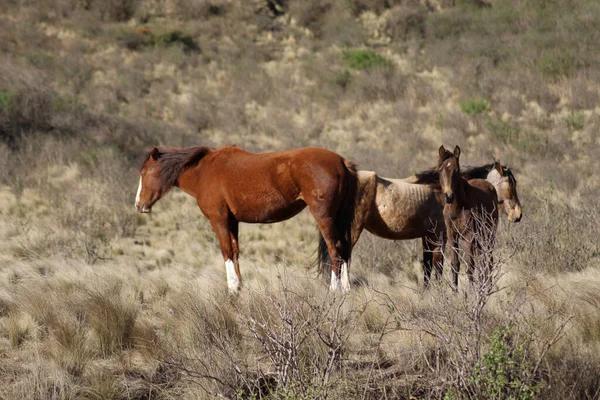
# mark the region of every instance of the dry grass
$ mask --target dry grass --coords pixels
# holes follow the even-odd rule
[[[488,7],[477,1],[337,1],[318,2],[258,1],[60,1],[0,4],[0,336],[0,397],[32,399],[79,398],[329,398],[498,398],[592,399],[600,397],[600,295],[600,258],[597,162],[598,98],[598,26],[600,7],[590,0],[571,4],[501,0]],[[519,225],[500,224],[491,292],[480,291],[461,275],[461,294],[454,296],[445,283],[422,293],[421,242],[390,242],[365,233],[355,250],[351,273],[353,289],[347,296],[331,295],[309,267],[316,246],[314,222],[307,211],[280,225],[243,225],[240,232],[242,272],[246,285],[238,299],[227,296],[223,263],[213,232],[191,198],[175,190],[157,204],[151,215],[137,215],[133,207],[139,156],[152,145],[239,145],[257,152],[309,145],[325,146],[384,176],[403,177],[434,165],[439,144],[461,144],[466,164],[490,163],[492,155],[509,164],[517,178],[525,217]]]

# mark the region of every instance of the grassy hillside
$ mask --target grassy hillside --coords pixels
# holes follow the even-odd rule
[[[192,399],[217,398],[493,398],[591,399],[600,397],[600,220],[598,164],[600,109],[600,6],[596,1],[500,0],[252,0],[93,0],[9,1],[0,3],[0,394],[1,398]],[[422,292],[421,241],[391,242],[364,233],[354,252],[351,272],[353,289],[347,296],[330,294],[310,267],[317,245],[314,222],[307,212],[278,225],[244,225],[240,227],[241,267],[246,286],[237,300],[227,296],[224,266],[214,234],[192,198],[175,189],[156,205],[151,215],[138,215],[133,208],[140,157],[153,146],[229,145],[260,152],[311,145],[326,147],[383,176],[403,177],[436,164],[438,145],[461,145],[463,164],[490,163],[493,156],[508,164],[516,175],[525,218],[518,224],[501,223],[496,251],[497,292],[483,295],[461,280],[465,291],[454,297],[446,286]]]

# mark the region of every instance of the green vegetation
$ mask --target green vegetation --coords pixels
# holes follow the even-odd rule
[[[572,132],[581,130],[584,126],[585,118],[583,111],[571,111],[568,116],[563,119],[569,131]]]
[[[518,337],[509,325],[494,331],[491,337],[488,351],[483,354],[481,362],[476,364],[474,374],[469,378],[469,382],[483,392],[486,398],[493,399],[504,399],[527,400],[534,399],[540,390],[540,385],[535,380],[534,367],[529,360],[530,339],[519,336]]]
[[[478,98],[470,99],[460,104],[461,110],[466,114],[470,116],[475,116],[483,113],[489,110],[490,105],[488,100],[480,97],[476,97]]]
[[[556,78],[563,76],[570,76],[578,67],[578,61],[575,55],[571,51],[559,49],[561,50],[552,51],[543,55],[540,61],[540,71],[545,77]]]
[[[0,89],[0,112],[2,113],[6,113],[10,112],[10,110],[13,104],[12,100],[14,96],[14,92],[4,89]]]
[[[376,68],[386,68],[392,66],[391,62],[375,52],[375,51],[368,49],[349,49],[344,52],[344,57],[349,67],[350,68],[358,70],[370,70]]]
[[[178,46],[180,46],[185,52],[196,51],[200,50],[196,42],[192,36],[179,30],[168,31],[161,33],[155,33],[150,30],[133,31],[123,30],[118,33],[117,38],[124,43],[126,47],[132,50],[140,50],[143,48]]]
[[[342,88],[346,88],[350,82],[351,80],[351,76],[350,71],[346,68],[343,69],[338,71],[337,71],[334,78],[334,83]]]
[[[594,184],[600,75],[600,2],[590,0],[572,1],[467,0],[434,2],[387,0],[129,1],[24,0],[0,5],[0,352],[0,397],[14,399],[97,398],[217,398],[296,399],[303,398],[592,399],[600,392],[599,194]],[[272,225],[241,224],[243,292],[234,300],[228,296],[222,257],[214,232],[192,198],[175,188],[156,204],[151,215],[135,213],[133,203],[139,179],[139,160],[151,146],[232,145],[258,152],[309,146],[326,147],[380,175],[401,178],[436,165],[438,145],[460,145],[469,165],[483,165],[494,157],[509,165],[515,176],[524,214],[520,224],[502,223],[498,231],[492,292],[462,274],[458,297],[443,283],[424,293],[420,241],[389,241],[363,233],[352,254],[352,290],[345,296],[330,293],[308,268],[316,245],[314,220],[307,209],[289,221]]]

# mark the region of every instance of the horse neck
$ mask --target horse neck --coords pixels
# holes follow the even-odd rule
[[[496,190],[498,194],[498,200],[503,201],[507,199],[501,198],[503,196],[503,192],[500,187],[503,181],[502,176],[493,168],[488,174],[486,177],[486,180],[493,185]]]
[[[460,213],[463,209],[468,208],[468,193],[467,195],[468,188],[466,187],[468,184],[464,179],[460,178],[460,180],[453,202],[449,204],[446,203],[444,206],[445,213],[454,217]]]
[[[202,162],[198,166],[188,169],[182,172],[178,177],[176,186],[183,191],[188,194],[195,198],[198,198],[199,193],[197,192],[198,172],[199,167]]]

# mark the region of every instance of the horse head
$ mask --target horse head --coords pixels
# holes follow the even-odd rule
[[[138,212],[143,213],[149,213],[152,207],[161,197],[163,193],[163,185],[160,180],[158,172],[159,160],[163,153],[155,146],[148,154],[140,170],[139,184],[135,202],[135,206]]]
[[[439,149],[439,156],[437,168],[439,173],[439,179],[442,192],[443,193],[447,204],[452,204],[459,189],[460,181],[461,180],[459,162],[460,150],[459,146],[456,146],[453,153],[446,150],[442,144]]]
[[[520,201],[517,192],[517,182],[511,170],[506,166],[501,165],[498,161],[494,161],[493,167],[488,174],[488,181],[492,182],[497,190],[499,203],[502,207],[501,210],[507,215],[510,222],[519,222],[522,217],[522,211]]]

